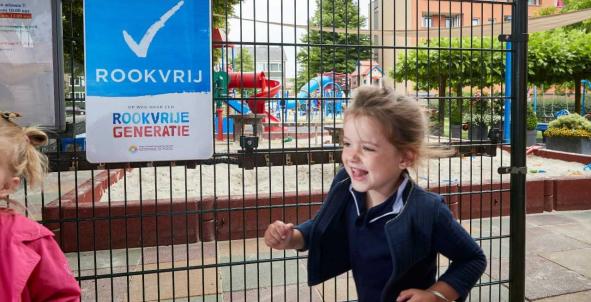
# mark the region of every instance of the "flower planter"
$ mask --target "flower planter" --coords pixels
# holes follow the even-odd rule
[[[471,125],[469,129],[469,139],[474,140],[488,140],[488,128],[487,126],[477,125]]]
[[[537,130],[533,129],[535,130],[527,130],[526,133],[526,146],[531,146],[536,144],[536,142]]]
[[[591,154],[591,139],[587,138],[573,137],[547,137],[546,142],[546,148],[549,149],[561,151],[566,152],[584,154]]]

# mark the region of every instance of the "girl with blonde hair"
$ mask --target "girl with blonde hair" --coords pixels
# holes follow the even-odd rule
[[[7,207],[2,207],[0,211],[0,295],[1,301],[80,301],[80,289],[69,267],[67,260],[54,239],[54,234],[45,227]],[[33,127],[20,127],[12,120],[20,114],[0,112],[0,200],[5,200],[7,205],[19,203],[9,200],[9,195],[16,191],[21,183],[22,179],[26,180],[28,185],[41,185],[47,169],[47,158],[35,148],[47,143],[49,137],[42,131]]]
[[[440,195],[426,191],[411,179],[408,169],[417,166],[422,159],[450,152],[427,147],[428,121],[425,110],[415,100],[396,94],[388,87],[365,86],[356,91],[352,104],[345,113],[342,161],[344,168],[337,173],[325,200],[315,218],[298,225],[277,221],[269,225],[265,233],[265,242],[270,248],[308,250],[308,282],[311,287],[352,269],[359,301],[363,302],[386,301],[431,302],[464,301],[486,267],[486,259],[480,247],[454,218]],[[446,272],[437,278],[437,253],[452,260]]]

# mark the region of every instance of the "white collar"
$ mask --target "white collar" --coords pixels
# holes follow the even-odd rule
[[[403,197],[403,193],[409,181],[409,177],[406,173],[402,173],[404,179],[397,189],[397,193],[394,198],[395,200],[392,207],[392,211],[383,214],[370,220],[369,223],[374,222],[386,216],[390,215],[399,214],[402,210],[404,206]],[[360,216],[360,210],[358,202],[353,190],[352,183],[349,187],[349,190],[353,197],[355,204],[358,216]]]

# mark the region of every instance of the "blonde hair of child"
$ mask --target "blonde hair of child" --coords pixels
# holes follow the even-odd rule
[[[6,163],[10,173],[15,177],[24,177],[29,185],[33,186],[41,184],[47,172],[48,161],[45,155],[38,151],[37,147],[47,144],[48,138],[46,134],[38,128],[34,127],[23,127],[19,126],[9,119],[5,113],[0,112],[3,116],[0,119],[0,155],[5,163]]]
[[[426,109],[415,100],[411,98],[395,92],[392,88],[387,86],[381,87],[374,85],[360,86],[354,93],[352,103],[345,112],[345,121],[351,117],[368,117],[372,118],[381,125],[386,137],[399,151],[404,152],[410,151],[414,156],[414,161],[412,166],[416,168],[425,158],[442,157],[451,156],[453,150],[431,147],[427,145],[427,137],[429,129],[429,121]]]

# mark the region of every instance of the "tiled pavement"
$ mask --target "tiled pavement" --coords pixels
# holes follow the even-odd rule
[[[306,265],[305,254],[300,253],[301,259],[296,259],[297,253],[293,252],[270,251],[260,239],[200,243],[195,244],[79,253],[72,253],[68,255],[72,267],[78,276],[102,275],[104,277],[82,281],[83,301],[303,301],[340,301],[355,300],[356,295],[352,276],[343,275],[322,285],[311,288],[306,285]],[[526,297],[528,301],[552,302],[561,301],[576,302],[591,301],[591,211],[574,211],[527,215]],[[492,280],[493,284],[473,288],[470,301],[508,301],[508,290],[506,283],[494,284],[497,280],[506,281],[508,277],[509,238],[495,238],[509,233],[509,218],[494,218],[462,222],[475,238],[493,238],[479,241],[489,260],[489,265],[481,281],[484,285]],[[448,263],[442,257],[440,264],[443,272]]]

